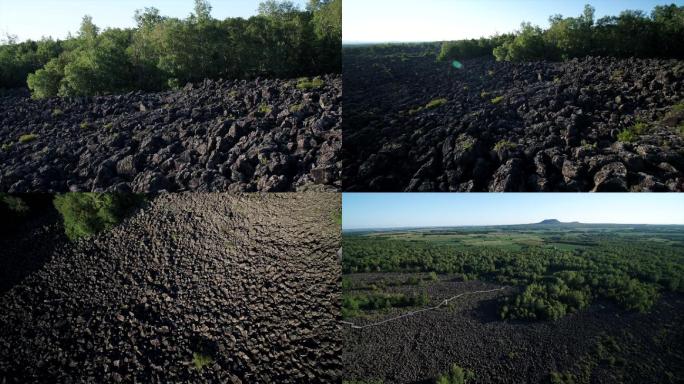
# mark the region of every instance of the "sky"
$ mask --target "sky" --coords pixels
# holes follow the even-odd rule
[[[545,219],[557,219],[563,222],[634,224],[684,224],[684,193],[662,194],[646,193],[495,193],[343,193],[343,230],[358,229],[411,227],[524,224],[535,223]]]
[[[684,5],[684,0],[659,1],[655,0],[343,0],[343,42],[348,43],[375,42],[409,42],[455,40],[488,36],[498,33],[511,32],[519,28],[521,22],[526,21],[543,27],[548,26],[548,17],[555,14],[574,17],[582,14],[585,4],[589,3],[596,8],[595,17],[618,15],[622,10],[629,9],[645,10],[649,14],[655,5],[671,4]]]
[[[117,27],[122,28],[135,26],[133,18],[136,9],[141,9],[147,7],[157,7],[162,15],[181,18],[186,18],[194,9],[194,0],[0,0],[0,36],[4,37],[7,33],[18,36],[20,42],[29,39],[37,40],[44,36],[50,36],[61,39],[66,38],[69,32],[75,33],[79,29],[82,17],[87,14],[92,16],[96,25],[102,29],[109,27]],[[209,0],[213,7],[212,16],[222,20],[228,17],[240,17],[247,18],[256,14],[260,0]],[[307,4],[307,0],[292,0],[303,8]]]

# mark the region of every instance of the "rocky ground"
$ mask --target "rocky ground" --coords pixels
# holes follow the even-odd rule
[[[497,319],[498,299],[515,292],[510,288],[503,291],[461,297],[453,301],[451,308],[423,313],[374,327],[358,330],[345,326],[343,360],[346,379],[373,380],[386,383],[433,383],[435,377],[446,372],[453,363],[475,372],[474,383],[550,383],[550,372],[569,373],[575,376],[575,382],[590,383],[679,383],[684,377],[684,358],[680,346],[684,341],[681,325],[684,320],[684,295],[666,294],[649,314],[628,313],[607,302],[592,305],[589,309],[553,322],[505,322]],[[388,291],[405,293],[427,291],[433,304],[462,292],[493,289],[500,286],[474,281],[463,282],[442,277],[441,281],[425,287],[408,286],[392,287]],[[349,320],[359,325],[375,322],[407,311],[396,309],[391,313]],[[352,281],[368,283],[394,274],[350,274]]]
[[[394,55],[370,56],[349,49],[344,56],[344,84],[346,99],[343,122],[343,178],[345,191],[683,191],[684,184],[684,61],[599,58],[577,59],[561,63],[540,62],[524,63],[496,62],[492,59],[465,60],[461,69],[453,68],[449,63],[435,62],[434,56],[402,54],[399,47]],[[431,108],[426,106],[433,100],[440,100]]]
[[[0,190],[7,192],[118,191],[150,192],[167,191],[268,191],[335,190],[340,188],[340,169],[342,88],[340,76],[324,76],[322,88],[305,90],[297,89],[297,80],[212,81],[186,86],[183,90],[157,93],[136,92],[124,95],[85,98],[33,100],[26,96],[0,96]],[[23,135],[35,135],[31,141],[19,142]]]
[[[44,265],[0,296],[0,383],[59,382],[140,382],[307,383],[336,382],[341,370],[339,328],[339,261],[340,233],[337,218],[340,208],[340,195],[324,193],[250,195],[194,194],[161,195],[115,229],[72,245],[62,242]],[[205,365],[200,368],[194,364],[204,359]]]

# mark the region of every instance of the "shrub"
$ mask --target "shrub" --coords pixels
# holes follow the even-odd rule
[[[68,193],[55,196],[53,204],[62,216],[65,233],[70,240],[74,241],[78,239],[91,236],[99,232],[110,228],[119,223],[130,210],[142,202],[142,197],[137,195],[86,193]]]
[[[13,147],[13,143],[4,143],[0,149],[4,152],[9,152]]]
[[[90,127],[89,123],[85,121],[83,121],[80,125],[80,129],[83,130],[88,130]]]
[[[450,369],[448,373],[439,376],[436,380],[436,384],[466,384],[474,380],[475,376],[473,372],[469,370],[463,368],[456,364],[453,364]]]
[[[299,79],[296,87],[301,90],[307,90],[316,89],[321,87],[324,85],[324,81],[319,77],[316,77],[312,80],[308,80],[310,79],[305,77]]]
[[[447,103],[447,99],[443,98],[438,98],[440,99],[436,99],[432,100],[425,105],[425,109],[431,109],[439,107],[444,105]]]
[[[496,152],[506,149],[513,149],[517,148],[517,144],[511,142],[507,140],[499,140],[501,141],[497,142],[493,148]]]
[[[31,142],[37,139],[39,135],[35,134],[26,134],[19,137],[19,143],[23,143],[22,144]]]
[[[209,355],[204,354],[202,353],[194,352],[193,355],[193,363],[196,369],[199,370],[203,369],[206,366],[212,363],[213,362],[213,358]]]
[[[492,104],[497,104],[501,102],[504,98],[503,96],[497,96],[499,97],[492,98],[491,101]]]
[[[52,116],[54,117],[58,117],[62,115],[63,115],[64,112],[60,109],[57,108],[52,111]]]
[[[618,133],[617,137],[618,141],[625,142],[633,142],[637,140],[640,135],[645,134],[648,130],[648,125],[643,122],[637,122],[635,125],[627,128]]]
[[[271,113],[272,109],[269,105],[265,103],[261,103],[258,108],[258,112],[263,114],[267,114]]]
[[[26,214],[29,210],[29,208],[22,198],[4,193],[0,193],[0,212],[6,212],[16,215],[20,216]]]
[[[420,106],[409,110],[408,113],[411,115],[413,115],[427,109],[433,109],[444,105],[447,103],[447,99],[443,98],[438,98],[440,99],[434,99],[429,102],[424,106]]]

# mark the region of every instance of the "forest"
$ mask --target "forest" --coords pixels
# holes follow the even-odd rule
[[[617,16],[606,16],[595,20],[595,9],[590,5],[586,5],[583,14],[576,17],[564,17],[560,15],[554,15],[549,18],[549,25],[547,29],[523,22],[520,29],[513,33],[475,39],[443,42],[438,58],[442,60],[460,60],[492,55],[499,61],[565,60],[578,57],[589,56],[636,57],[645,58],[684,58],[684,6],[671,5],[655,6],[650,15],[641,11],[625,10]]]
[[[78,33],[64,40],[45,38],[39,41],[17,42],[16,37],[8,36],[0,46],[0,89],[29,88],[34,98],[82,96],[123,93],[136,90],[157,91],[182,87],[187,83],[211,79],[249,79],[259,77],[289,78],[341,72],[341,14],[342,0],[310,0],[306,9],[300,9],[291,2],[270,0],[260,3],[257,15],[246,19],[240,18],[214,19],[211,14],[212,7],[208,0],[195,0],[194,12],[184,19],[163,16],[157,8],[149,8],[136,11],[134,17],[137,27],[128,29],[112,28],[101,30],[90,16],[84,16]]]
[[[683,238],[673,227],[629,227],[613,226],[599,228],[575,225],[567,228],[539,229],[521,227],[454,231],[369,234],[346,234],[343,238],[343,270],[344,274],[386,272],[456,274],[464,280],[481,280],[518,288],[519,292],[513,296],[505,298],[499,303],[499,316],[503,319],[556,320],[568,314],[584,309],[597,300],[610,300],[629,311],[648,312],[663,292],[684,292],[684,255],[681,250]],[[345,302],[345,312],[352,313],[360,308],[350,296]],[[379,306],[368,304],[366,308],[375,309]]]

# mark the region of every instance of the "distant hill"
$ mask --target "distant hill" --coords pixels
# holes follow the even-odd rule
[[[545,225],[550,225],[569,224],[579,224],[581,223],[577,221],[564,223],[556,219],[546,219],[536,224]]]

